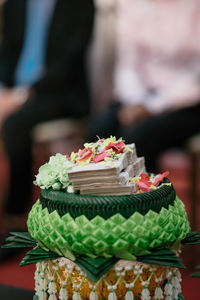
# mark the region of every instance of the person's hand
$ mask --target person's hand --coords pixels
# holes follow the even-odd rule
[[[139,122],[146,119],[152,115],[150,113],[144,106],[140,105],[125,105],[121,107],[118,113],[118,118],[121,125],[125,126],[129,126],[134,125]]]
[[[1,126],[4,120],[11,114],[19,109],[22,104],[26,101],[29,95],[29,91],[25,89],[19,88],[0,88],[0,126]]]
[[[14,96],[15,97],[12,89],[2,88],[0,90],[0,126],[1,126],[3,122],[6,118],[9,115],[13,112],[17,110],[18,107],[14,100]]]

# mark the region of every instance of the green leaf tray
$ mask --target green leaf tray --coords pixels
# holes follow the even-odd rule
[[[144,215],[136,211],[127,219],[119,212],[109,218],[104,218],[98,215],[89,220],[84,214],[74,218],[69,212],[60,217],[56,209],[50,213],[48,209],[43,207],[39,199],[33,206],[28,218],[28,229],[31,235],[40,245],[44,250],[48,249],[62,256],[75,260],[77,255],[85,255],[92,258],[101,256],[107,258],[114,257],[126,259],[135,259],[135,256],[150,254],[153,248],[170,248],[175,244],[185,238],[190,231],[190,227],[184,205],[177,196],[174,201],[173,205],[169,204],[167,209],[163,206],[160,211],[156,212],[151,209]]]

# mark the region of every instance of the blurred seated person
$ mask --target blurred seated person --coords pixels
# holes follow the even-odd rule
[[[40,122],[67,117],[80,118],[88,115],[90,106],[85,61],[87,49],[92,33],[94,9],[92,0],[7,0],[3,7],[3,17],[2,42],[0,50],[0,124],[1,136],[10,164],[10,182],[8,194],[5,203],[5,212],[10,215],[19,217],[26,212],[31,199],[32,176],[31,171],[32,164],[31,155],[32,145],[31,132],[34,126]]]
[[[94,116],[92,123],[92,139],[96,135],[102,137],[110,135],[122,136],[128,143],[136,142],[138,155],[145,155],[147,170],[156,172],[156,158],[162,151],[172,147],[181,147],[188,137],[200,131],[200,4],[200,0],[116,0],[116,29],[115,66],[113,72],[113,87],[114,99],[108,110],[99,117]]]

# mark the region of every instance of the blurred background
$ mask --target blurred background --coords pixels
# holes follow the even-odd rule
[[[67,1],[37,0],[33,1],[10,0],[0,3],[0,163],[0,224],[1,244],[9,230],[25,230],[28,211],[40,192],[32,183],[39,167],[49,160],[49,156],[59,152],[63,154],[78,150],[86,140],[94,140],[96,136],[105,137],[111,135],[122,136],[127,143],[135,142],[138,154],[145,156],[148,171],[159,173],[168,170],[177,194],[184,202],[193,231],[200,231],[200,79],[200,0],[96,0],[92,5],[92,0]],[[25,252],[9,253],[0,253],[0,283],[30,289],[34,289],[34,266],[19,268],[19,263]],[[187,268],[183,273],[183,293],[186,300],[199,300],[198,280],[190,277],[196,265],[200,264],[200,247],[187,247],[183,252],[183,261]]]

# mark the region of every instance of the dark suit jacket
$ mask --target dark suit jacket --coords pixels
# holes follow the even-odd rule
[[[57,2],[50,28],[47,48],[45,74],[39,81],[35,83],[33,87],[35,91],[36,101],[40,101],[48,97],[49,101],[61,101],[65,102],[65,107],[73,114],[87,114],[89,107],[89,101],[85,63],[87,47],[91,38],[93,26],[94,8],[92,0],[57,0]],[[0,53],[0,81],[9,86],[13,86],[13,77],[17,62],[22,49],[25,25],[27,0],[9,0],[4,4],[3,17],[3,38]]]

